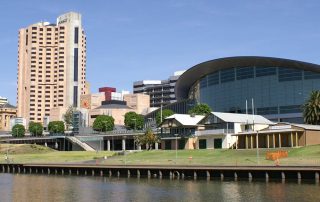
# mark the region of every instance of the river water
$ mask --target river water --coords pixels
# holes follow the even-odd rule
[[[101,201],[163,201],[167,202],[176,201],[272,201],[320,201],[320,186],[312,181],[299,183],[295,181],[282,183],[281,181],[273,182],[255,181],[251,182],[247,181],[223,181],[215,180],[211,181],[201,180],[188,180],[148,179],[105,177],[71,176],[47,175],[17,174],[10,174],[0,173],[0,202],[11,201],[82,201],[86,202]]]

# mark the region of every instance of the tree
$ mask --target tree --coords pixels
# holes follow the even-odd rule
[[[36,123],[31,121],[30,123],[29,121],[29,133],[30,131],[31,135],[36,136],[42,136],[43,132],[43,127],[41,123]]]
[[[20,124],[17,124],[13,126],[12,131],[12,136],[15,137],[24,137],[25,135],[25,128],[24,126]]]
[[[156,134],[149,128],[148,128],[144,135],[136,136],[135,137],[135,141],[137,145],[146,145],[146,147],[149,151],[150,150],[152,149],[152,145],[160,141],[160,140]]]
[[[319,125],[320,123],[320,91],[312,91],[309,98],[305,103],[303,106],[303,112],[304,122],[308,124]]]
[[[156,122],[158,126],[165,118],[166,118],[174,114],[174,113],[173,111],[169,109],[164,109],[166,110],[162,110],[162,121],[161,118],[161,110],[157,112],[156,117]]]
[[[69,130],[69,127],[72,125],[73,121],[73,114],[75,110],[73,106],[71,105],[70,105],[66,112],[63,116],[64,118],[64,122],[65,120],[67,130]]]
[[[99,117],[98,115],[93,123],[93,128],[95,131],[99,131],[103,132],[108,131],[112,131],[114,127],[114,118],[112,116],[104,115],[99,115]]]
[[[144,121],[144,120],[143,116],[134,112],[127,112],[125,115],[125,121],[124,119],[125,126],[129,129],[136,129],[140,130],[143,129]]]
[[[206,115],[212,112],[211,108],[206,104],[198,104],[188,111],[188,114],[201,115]]]
[[[64,133],[65,128],[64,123],[63,121],[51,121],[53,122],[49,122],[48,127],[49,132],[52,133]]]

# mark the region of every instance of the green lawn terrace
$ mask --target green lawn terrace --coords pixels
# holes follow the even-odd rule
[[[288,157],[280,159],[278,162],[270,160],[266,160],[266,152],[275,151],[279,151],[279,149],[265,149],[233,150],[226,149],[204,150],[153,150],[149,151],[123,152],[110,152],[104,151],[98,152],[76,151],[72,152],[56,151],[48,148],[35,145],[2,145],[0,147],[0,154],[4,157],[0,158],[0,163],[6,163],[5,156],[8,152],[10,163],[80,163],[106,165],[174,165],[193,166],[197,165],[216,166],[297,166],[320,166],[320,145],[316,145],[297,148],[291,148],[281,149],[288,151]]]

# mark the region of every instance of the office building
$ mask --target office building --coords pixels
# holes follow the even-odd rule
[[[18,62],[18,72],[17,76],[18,80],[17,97],[17,112],[19,117],[27,118],[27,121],[43,122],[45,117],[50,117],[50,109],[58,107],[65,108],[71,106],[80,107],[80,95],[84,94],[87,90],[86,83],[86,38],[81,21],[81,16],[79,13],[69,12],[58,17],[56,24],[45,22],[41,22],[33,24],[25,28],[19,29]]]
[[[147,80],[137,81],[133,83],[133,93],[143,93],[149,95],[150,95],[150,107],[158,107],[167,105],[176,101],[175,94],[175,84],[179,77],[184,71],[178,71],[174,73],[174,75],[165,80]]]
[[[209,105],[213,111],[239,113],[246,113],[246,101],[250,115],[252,112],[252,101],[254,106],[254,114],[262,115],[272,121],[277,122],[303,123],[302,110],[302,106],[309,97],[312,90],[320,90],[320,66],[316,64],[280,58],[246,56],[244,57],[233,57],[217,59],[198,64],[183,73],[177,81],[175,91],[178,102],[176,107],[182,103],[186,100],[192,100],[198,103],[205,103]],[[178,113],[187,113],[179,111]]]

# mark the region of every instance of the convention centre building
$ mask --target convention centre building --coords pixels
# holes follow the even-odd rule
[[[189,103],[206,103],[216,112],[223,112],[246,113],[246,101],[247,103],[248,114],[252,112],[252,101],[254,104],[255,114],[261,115],[272,121],[280,122],[303,123],[302,106],[305,101],[313,90],[320,90],[320,65],[304,62],[287,59],[269,57],[251,56],[233,57],[221,58],[201,63],[190,68],[179,77],[175,87],[175,92],[178,102],[168,107],[179,113],[184,111],[174,109],[179,109],[179,105]]]

